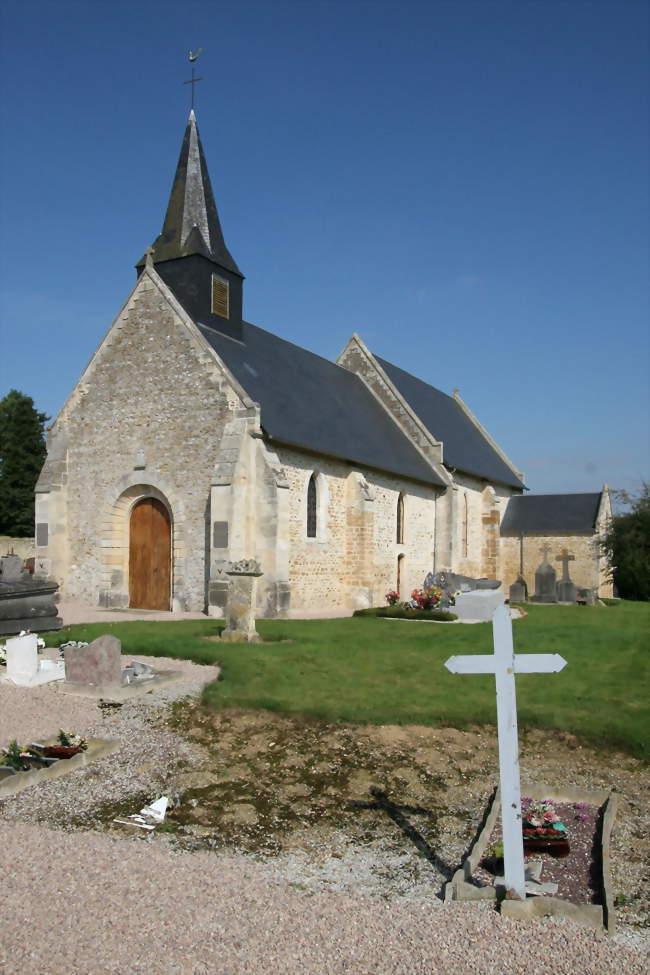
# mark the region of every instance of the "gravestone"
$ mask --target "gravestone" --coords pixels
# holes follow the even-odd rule
[[[502,606],[495,611],[493,619],[493,654],[476,654],[450,657],[444,665],[453,674],[494,674],[496,687],[501,803],[506,896],[525,900],[526,890],[524,863],[516,700],[515,674],[558,673],[567,663],[559,654],[514,654],[511,617],[507,607]]]
[[[557,602],[556,580],[556,573],[554,568],[548,561],[548,554],[551,550],[549,546],[544,546],[541,550],[544,559],[535,573],[535,593],[531,601],[545,603],[553,603]]]
[[[569,573],[569,562],[575,560],[574,556],[569,554],[565,547],[559,556],[556,557],[556,561],[562,562],[562,578],[557,584],[557,595],[558,601],[562,602],[575,603],[577,599],[577,588],[570,578]]]
[[[509,601],[510,603],[527,601],[528,595],[528,589],[526,581],[520,573],[516,580],[509,588]]]
[[[38,638],[36,634],[31,633],[8,639],[5,644],[6,660],[6,679],[19,686],[32,687],[63,679],[64,674],[63,664],[49,659],[39,660],[38,655]]]
[[[5,648],[6,656],[7,678],[19,686],[30,686],[38,672],[38,647],[36,634],[27,634],[27,635],[15,637],[6,641]]]
[[[98,685],[121,685],[122,681],[121,654],[121,641],[112,635],[103,635],[84,647],[65,647],[64,652],[66,683]]]
[[[226,626],[221,635],[221,640],[228,642],[254,643],[262,641],[255,627],[255,615],[257,579],[263,574],[258,562],[253,559],[243,559],[232,564],[227,571],[230,582],[226,610]]]

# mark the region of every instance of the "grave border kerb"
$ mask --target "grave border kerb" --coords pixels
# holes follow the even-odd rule
[[[24,772],[18,772],[14,775],[10,775],[0,781],[0,800],[16,795],[27,789],[40,783],[54,780],[64,776],[95,761],[108,756],[117,751],[123,745],[119,740],[99,739],[89,739],[87,749],[67,759],[61,759],[51,766]],[[56,744],[56,739],[46,739],[45,743]]]
[[[524,782],[521,789],[522,793],[536,799],[546,798],[559,802],[583,802],[597,806],[602,812],[601,855],[601,871],[600,882],[602,905],[576,904],[559,898],[546,896],[528,896],[525,901],[503,899],[500,905],[501,915],[515,919],[525,919],[540,916],[553,916],[566,917],[578,924],[606,931],[610,935],[614,935],[616,925],[610,867],[611,834],[617,810],[618,796],[606,790],[586,790],[578,788],[556,788],[540,782]],[[495,887],[478,887],[471,883],[471,878],[484,854],[500,811],[501,803],[500,787],[497,787],[489,800],[483,825],[462,864],[445,887],[444,902],[488,900],[497,901],[498,893]]]

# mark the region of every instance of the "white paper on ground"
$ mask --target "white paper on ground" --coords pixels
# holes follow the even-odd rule
[[[155,820],[158,823],[164,823],[166,812],[169,801],[168,797],[163,796],[158,799],[149,805],[144,807],[140,810],[140,814]]]

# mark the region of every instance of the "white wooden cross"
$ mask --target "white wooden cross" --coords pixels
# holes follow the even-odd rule
[[[515,674],[560,672],[567,663],[559,654],[514,654],[512,627],[509,607],[501,604],[493,614],[494,653],[457,656],[450,657],[444,664],[450,672],[461,674],[495,674],[497,702],[497,713],[505,877],[506,889],[515,892],[521,899],[525,899],[525,881],[521,805],[515,682]]]

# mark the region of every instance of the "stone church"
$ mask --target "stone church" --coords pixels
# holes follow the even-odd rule
[[[381,605],[388,589],[407,597],[432,569],[501,578],[506,588],[523,571],[530,586],[545,543],[553,560],[567,546],[574,556],[572,578],[578,584],[606,592],[605,569],[596,541],[610,510],[608,492],[580,495],[525,495],[524,477],[456,393],[451,397],[371,352],[359,335],[353,334],[335,364],[244,320],[244,276],[225,243],[195,117],[190,112],[162,231],[137,265],[137,282],[49,432],[47,459],[36,487],[36,550],[38,571],[54,576],[64,596],[104,606],[203,611],[222,616],[230,562],[254,557],[264,570],[258,586],[259,616],[289,616]]]

